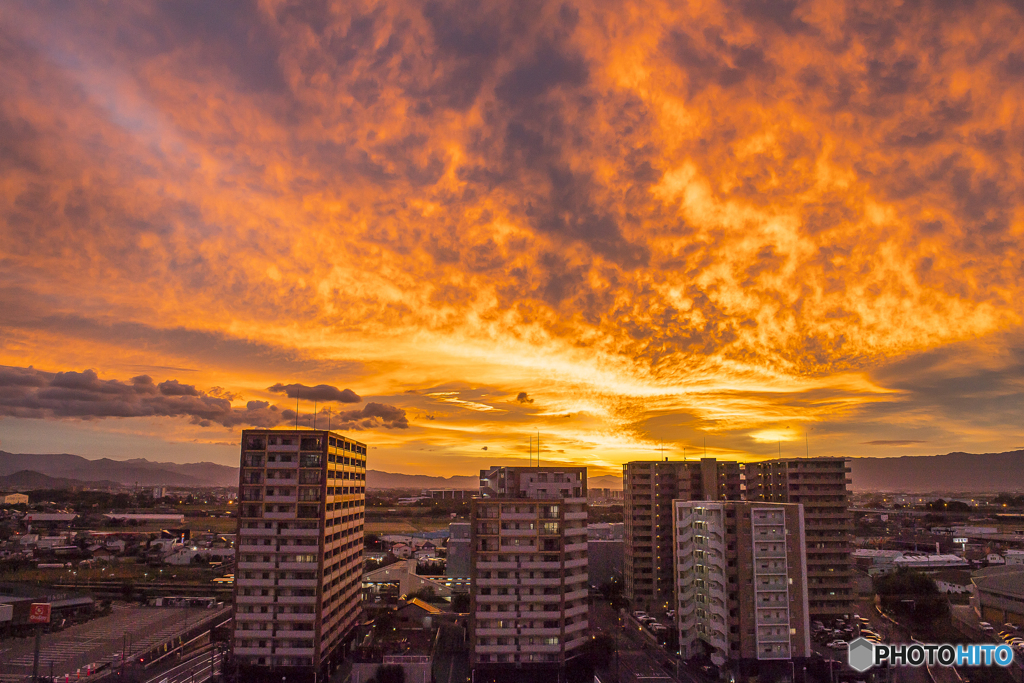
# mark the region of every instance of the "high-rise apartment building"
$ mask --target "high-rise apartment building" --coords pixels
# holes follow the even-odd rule
[[[685,659],[708,651],[719,666],[728,661],[733,670],[745,675],[756,674],[766,661],[798,659],[811,655],[808,609],[808,578],[803,535],[805,525],[801,505],[751,502],[705,502],[675,501],[673,515],[675,543],[675,599],[680,653]]]
[[[673,601],[673,525],[672,500],[739,500],[741,496],[741,469],[737,462],[719,462],[712,458],[704,458],[699,461],[642,461],[626,463],[623,468],[625,540],[624,582],[625,594],[635,606],[649,608],[660,605],[663,609]]]
[[[243,680],[320,681],[340,656],[340,646],[358,618],[362,571],[366,465],[366,445],[331,431],[253,429],[242,433],[232,655]]]
[[[547,466],[543,467],[495,467],[480,473],[480,495],[471,506],[471,608],[470,627],[471,661],[478,680],[485,680],[488,670],[518,668],[547,680],[558,680],[557,671],[580,652],[588,637],[587,468]]]
[[[777,459],[745,465],[746,495],[747,500],[803,504],[806,533],[809,604],[811,618],[826,620],[851,613],[854,603],[852,551],[852,515],[849,510],[849,468],[845,458],[805,458],[801,459]]]

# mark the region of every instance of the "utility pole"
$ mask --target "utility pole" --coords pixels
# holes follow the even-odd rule
[[[39,665],[41,641],[42,630],[43,628],[42,624],[37,624],[35,635],[35,643],[33,663],[33,672],[32,679],[34,683],[39,683]]]

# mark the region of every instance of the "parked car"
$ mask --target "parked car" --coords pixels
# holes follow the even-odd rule
[[[644,611],[634,611],[633,614],[634,618],[639,619],[643,618],[648,616],[646,612]]]
[[[848,642],[840,640],[835,640],[829,643],[828,643],[827,647],[834,649],[843,649],[848,648]]]

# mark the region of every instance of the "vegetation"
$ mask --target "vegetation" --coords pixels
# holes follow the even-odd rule
[[[949,611],[948,601],[938,590],[934,580],[924,573],[907,570],[899,570],[893,573],[876,578],[874,582],[875,591],[880,597],[883,609],[905,623],[917,628],[928,627],[937,620],[947,618]]]
[[[946,501],[940,498],[934,501],[930,501],[925,505],[925,509],[935,512],[970,512],[974,509],[969,505],[959,501]]]

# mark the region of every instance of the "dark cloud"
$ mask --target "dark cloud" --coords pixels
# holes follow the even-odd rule
[[[524,404],[533,403],[534,399],[530,398],[527,392],[523,391],[518,393],[516,397],[516,401]]]
[[[297,416],[293,410],[280,408],[265,401],[250,400],[244,408],[233,407],[229,399],[215,396],[172,379],[156,385],[148,375],[137,376],[127,382],[100,379],[94,370],[51,373],[29,368],[0,366],[0,416],[42,419],[65,418],[93,419],[115,417],[186,417],[194,424],[205,427],[217,424],[230,428],[241,426],[271,427],[287,424]],[[333,418],[334,425],[341,429],[407,428],[409,424],[404,409],[378,403],[369,403],[361,410],[342,412]]]
[[[308,386],[296,383],[287,385],[279,383],[267,388],[267,390],[274,393],[284,393],[290,398],[297,398],[301,400],[316,401],[334,401],[344,403],[359,403],[362,399],[356,393],[349,389],[340,390],[336,387],[324,384],[313,386]]]
[[[199,396],[200,392],[193,386],[179,383],[177,380],[168,380],[157,385],[161,394],[168,396]]]
[[[406,429],[409,425],[406,413],[403,409],[393,406],[372,402],[368,402],[362,410],[346,411],[340,412],[331,418],[332,427],[355,430],[371,429],[377,427]]]
[[[155,385],[150,377],[142,375],[125,382],[114,380],[100,380],[96,372],[92,370],[51,373],[27,368],[1,367],[0,372],[0,415],[23,418],[70,418],[91,419],[113,417],[187,417],[192,423],[204,426],[218,424],[228,427],[246,425],[266,427],[275,426],[286,419],[276,406],[261,402],[250,402],[245,409],[232,407],[228,399],[215,397],[173,380]]]

